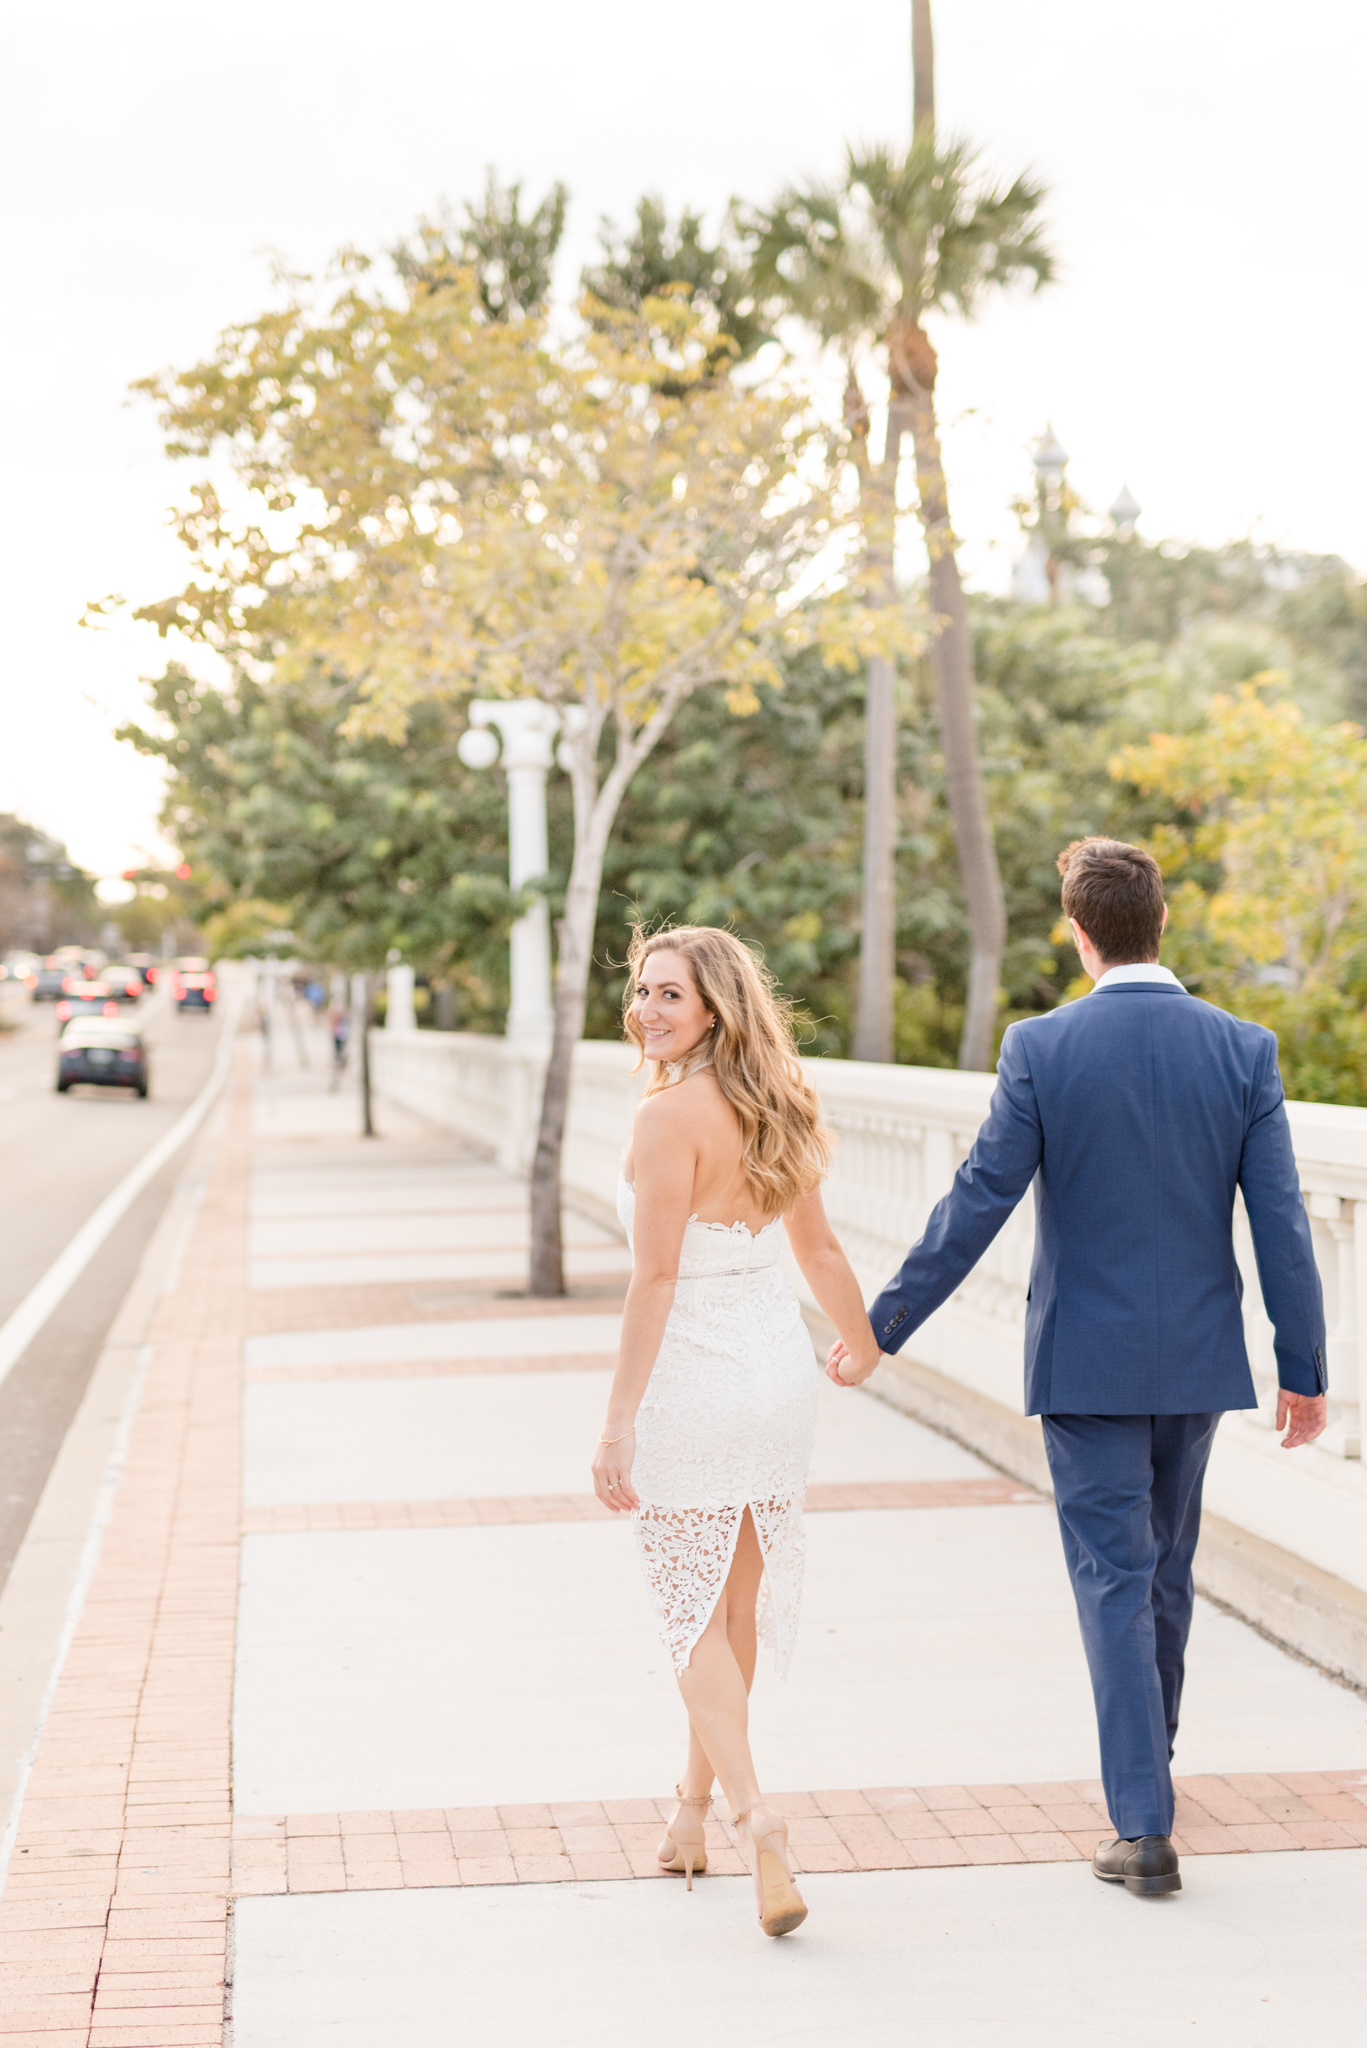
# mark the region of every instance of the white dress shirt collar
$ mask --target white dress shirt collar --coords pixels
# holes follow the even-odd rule
[[[1133,983],[1151,983],[1168,984],[1182,990],[1183,985],[1169,969],[1157,963],[1128,963],[1109,967],[1095,983],[1092,994],[1107,987]]]

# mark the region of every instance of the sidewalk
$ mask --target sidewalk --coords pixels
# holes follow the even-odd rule
[[[766,1944],[721,1822],[695,1892],[653,1873],[660,1812],[681,1763],[681,1706],[647,1610],[628,1531],[593,1502],[588,1482],[629,1260],[612,1232],[572,1217],[568,1301],[523,1299],[525,1189],[382,1104],[378,1142],[355,1138],[355,1104],[310,1073],[256,1084],[248,1050],[174,1292],[163,1299],[122,1486],[37,1755],[0,1912],[0,2042],[182,2048],[223,2040],[225,1971],[233,2048],[502,2048],[701,2029],[716,2046],[806,2041],[885,2048],[925,2026],[936,2048],[1150,2042],[1156,2032],[1238,2048],[1342,2031],[1361,2000],[1361,1931],[1367,1911],[1367,1702],[1199,1602],[1178,1763],[1186,1890],[1178,1901],[1138,1901],[1092,1880],[1084,1860],[1104,1830],[1089,1689],[1050,1505],[872,1397],[825,1387],[810,1498],[808,1587],[794,1674],[780,1686],[760,1663],[752,1725],[762,1779],[787,1813],[812,1917],[791,1940]]]

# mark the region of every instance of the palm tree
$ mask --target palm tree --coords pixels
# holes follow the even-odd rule
[[[1005,930],[1005,909],[977,747],[972,642],[956,555],[934,401],[938,360],[923,322],[933,312],[974,318],[993,289],[1029,278],[1037,289],[1053,277],[1053,261],[1039,222],[1043,188],[1024,176],[1003,188],[981,177],[966,143],[939,148],[935,135],[927,0],[915,0],[912,43],[918,60],[915,133],[905,156],[883,147],[852,150],[839,186],[788,190],[753,224],[755,290],[809,321],[823,342],[839,349],[847,370],[846,407],[864,490],[874,604],[896,602],[892,579],[893,491],[902,438],[909,433],[915,449],[919,512],[929,559],[930,656],[937,689],[948,796],[970,929],[971,955],[959,1066],[989,1069]],[[891,1058],[893,957],[892,860],[895,841],[895,734],[892,664],[873,661],[868,676],[864,914],[856,1058]],[[857,424],[867,418],[857,367],[871,346],[884,351],[890,390],[888,430],[882,463],[869,463]]]

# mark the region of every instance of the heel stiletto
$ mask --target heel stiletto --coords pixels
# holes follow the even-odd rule
[[[675,1788],[680,1807],[665,1834],[665,1842],[658,1856],[663,1871],[686,1874],[686,1888],[691,1892],[694,1873],[705,1873],[707,1866],[703,1820],[711,1801],[711,1795],[684,1795],[680,1787]],[[689,1810],[698,1809],[696,1819]]]
[[[734,1824],[738,1830],[745,1824],[760,1923],[765,1935],[780,1936],[799,1927],[809,1912],[792,1879],[787,1860],[787,1829],[784,1821],[758,1802],[749,1809],[735,1816]]]

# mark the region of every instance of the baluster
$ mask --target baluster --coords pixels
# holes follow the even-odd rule
[[[1334,1269],[1329,1297],[1331,1318],[1327,1341],[1327,1361],[1329,1372],[1329,1424],[1318,1446],[1340,1457],[1361,1458],[1359,1347],[1359,1288],[1367,1246],[1367,1203],[1349,1201],[1332,1194],[1312,1195],[1308,1204],[1311,1215],[1324,1225],[1334,1244]]]

